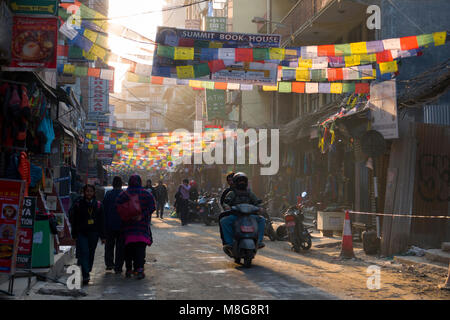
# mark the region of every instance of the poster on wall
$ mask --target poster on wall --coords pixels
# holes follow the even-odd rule
[[[17,255],[17,251],[19,239],[17,236],[17,231],[20,225],[22,213],[23,195],[24,193],[25,181],[15,180],[0,179],[0,262],[0,273],[12,274],[15,272]]]
[[[19,228],[18,235],[19,240],[18,247],[16,267],[18,269],[32,269],[32,254],[33,234],[34,222],[36,210],[37,198],[35,197],[24,197],[23,207],[21,221]]]
[[[12,39],[11,48],[12,54],[10,66],[4,69],[11,71],[32,71],[36,69],[56,69],[57,47],[57,41],[58,27],[56,18],[43,18],[23,16],[14,16],[13,21]]]
[[[39,15],[56,15],[58,8],[58,0],[10,0],[10,7],[13,13],[19,14],[30,15],[36,14]]]

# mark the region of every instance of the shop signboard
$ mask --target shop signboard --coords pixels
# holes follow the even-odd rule
[[[208,120],[219,119],[224,120],[228,120],[225,110],[225,90],[206,90],[206,100]]]
[[[84,126],[86,130],[96,130],[98,126],[98,125],[97,121],[85,121],[85,126]]]
[[[227,26],[227,18],[225,17],[205,17],[206,21],[206,30],[211,31],[222,32],[226,32]]]
[[[58,0],[10,0],[10,7],[13,13],[17,14],[32,15],[56,15],[58,8]]]
[[[23,197],[25,185],[25,181],[16,180],[0,179],[0,262],[0,273],[14,274],[16,266],[17,251],[19,240],[17,234],[21,221],[22,213]]]
[[[182,29],[167,27],[158,27],[156,38],[157,46],[180,47],[193,47],[201,51],[209,49],[203,53],[208,56],[211,63],[206,68],[205,61],[201,60],[202,54],[193,54],[193,59],[189,61],[188,66],[194,64],[193,68],[180,68],[184,65],[175,59],[175,51],[167,48],[158,50],[154,56],[152,72],[152,76],[171,78],[179,78],[179,74],[184,79],[205,79],[220,82],[230,82],[261,85],[273,85],[277,83],[278,65],[274,63],[253,63],[235,62],[235,52],[233,48],[276,48],[280,47],[281,36],[274,34],[254,34],[213,31],[206,31]],[[217,49],[217,59],[213,60],[215,53]]]
[[[25,197],[23,204],[22,216],[20,220],[20,225],[18,233],[18,238],[19,238],[16,267],[18,269],[31,269],[32,265],[32,254],[33,234],[34,222],[36,210],[37,198],[35,197]]]
[[[46,18],[23,16],[14,16],[13,20],[12,39],[11,47],[12,51],[11,63],[9,67],[3,68],[8,71],[33,71],[36,69],[56,69],[58,26],[58,22],[57,18]]]
[[[199,30],[201,27],[201,20],[199,19],[192,19],[188,20],[185,20],[185,28],[188,29]]]
[[[89,113],[105,113],[109,112],[109,81],[102,79],[93,77],[89,77],[89,97],[88,101],[89,107]],[[95,120],[90,118],[88,117],[89,120]]]

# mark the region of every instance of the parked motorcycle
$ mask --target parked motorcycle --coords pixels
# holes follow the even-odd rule
[[[247,268],[250,268],[253,260],[257,252],[258,244],[258,226],[256,218],[251,215],[258,215],[260,208],[256,206],[248,204],[240,204],[232,207],[232,209],[239,216],[234,225],[234,240],[232,249],[226,254],[235,260],[234,261],[240,265],[242,258],[244,261],[243,265]]]
[[[198,201],[188,200],[188,218],[191,223],[194,222],[201,222],[202,220],[202,219],[199,212],[200,208]]]
[[[276,241],[278,237],[276,232],[274,229],[273,225],[273,221],[270,216],[267,212],[267,209],[264,209],[261,214],[265,219],[265,231],[264,235],[270,237],[268,238],[272,241]]]
[[[300,252],[301,249],[305,250],[309,250],[312,245],[312,240],[309,229],[310,227],[308,228],[304,226],[304,216],[302,211],[304,204],[300,204],[299,206],[293,206],[287,209],[284,214],[284,218],[288,236],[288,241],[292,244],[292,249],[296,252]],[[302,195],[302,199],[306,197],[305,191]]]
[[[216,195],[214,195],[206,199],[204,210],[202,211],[203,208],[201,208],[201,213],[203,220],[204,224],[208,226],[212,225],[214,223],[218,223],[219,221],[219,217],[222,211],[220,207],[219,202]]]

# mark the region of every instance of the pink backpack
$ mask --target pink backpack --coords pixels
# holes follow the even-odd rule
[[[129,199],[125,202],[121,204],[117,204],[117,211],[121,219],[121,220],[126,221],[135,220],[133,221],[138,221],[142,219],[142,211],[139,198],[139,194],[130,195],[128,192],[124,191],[126,195],[127,195]]]

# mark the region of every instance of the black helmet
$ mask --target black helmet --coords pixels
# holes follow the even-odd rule
[[[227,180],[231,178],[232,179],[234,177],[235,173],[234,172],[230,172],[226,177]]]
[[[242,190],[246,190],[248,186],[248,178],[246,174],[242,172],[237,172],[233,177],[233,183],[236,187],[238,189]]]

